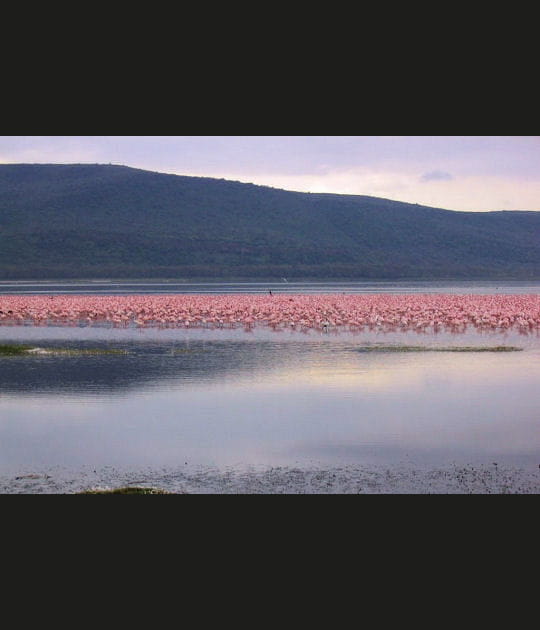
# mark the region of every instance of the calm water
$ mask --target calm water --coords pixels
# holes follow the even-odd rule
[[[191,293],[195,294],[258,293],[268,293],[268,289],[275,293],[344,293],[348,294],[377,293],[444,293],[467,294],[497,293],[512,294],[540,294],[540,282],[528,281],[393,281],[377,282],[373,281],[359,282],[346,281],[342,282],[297,282],[278,279],[267,282],[187,282],[170,280],[166,281],[83,281],[79,280],[54,282],[18,281],[0,281],[0,294],[112,294],[116,295],[147,294]]]
[[[212,466],[221,469],[236,467],[379,465],[437,466],[455,464],[516,466],[532,471],[540,465],[540,340],[538,336],[479,334],[460,335],[401,333],[342,333],[336,334],[230,330],[136,330],[0,326],[0,343],[23,342],[42,347],[112,348],[126,350],[126,354],[114,355],[1,357],[0,362],[0,474],[5,480],[17,475],[88,471],[107,468],[138,473],[144,482],[146,471]],[[362,351],[362,346],[392,343],[439,346],[456,345],[518,345],[523,352],[478,353]],[[539,283],[517,291],[517,284],[476,286],[463,292],[496,292],[539,293]],[[394,283],[389,290],[406,292]],[[323,288],[342,291],[342,285]]]

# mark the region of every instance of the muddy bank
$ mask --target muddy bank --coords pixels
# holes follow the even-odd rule
[[[528,469],[508,467],[493,463],[489,465],[458,465],[441,468],[432,468],[355,466],[298,468],[294,467],[248,468],[225,468],[199,467],[188,470],[152,471],[129,473],[109,469],[72,474],[65,471],[50,471],[46,473],[30,473],[0,478],[0,493],[5,494],[69,494],[92,490],[108,490],[129,486],[146,487],[179,494],[538,494],[540,490],[540,468]]]

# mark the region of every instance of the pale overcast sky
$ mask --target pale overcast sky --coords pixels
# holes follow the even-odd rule
[[[0,163],[111,163],[166,173],[214,177],[271,186],[288,190],[368,195],[461,211],[518,210],[540,210],[540,136],[0,136]]]

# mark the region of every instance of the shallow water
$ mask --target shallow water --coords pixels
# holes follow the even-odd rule
[[[475,281],[471,280],[455,281],[339,281],[297,281],[280,278],[265,282],[257,281],[220,282],[216,281],[199,282],[168,280],[156,281],[136,280],[73,280],[51,281],[0,281],[0,294],[46,294],[110,295],[149,294],[234,294],[239,293],[264,294],[271,290],[275,294],[300,293],[305,294],[322,293],[369,294],[397,293],[401,294],[416,293],[481,294],[540,294],[540,281]]]
[[[205,493],[496,492],[538,493],[540,489],[540,338],[534,335],[471,332],[466,334],[295,332],[189,329],[116,329],[93,327],[0,326],[0,343],[27,343],[41,347],[124,349],[126,354],[0,357],[0,493],[58,493],[126,484],[155,485],[172,491]],[[495,282],[219,283],[74,281],[58,283],[0,282],[0,294],[252,293],[278,292],[307,293],[540,293],[540,282]],[[432,347],[514,345],[524,349],[519,352],[388,352],[382,347],[389,344],[424,345]]]
[[[193,491],[225,491],[223,471],[228,471],[231,491],[246,491],[245,471],[289,471],[276,487],[283,490],[298,482],[290,470],[311,471],[307,487],[305,474],[301,491],[318,491],[313,471],[332,470],[331,477],[341,466],[353,470],[386,471],[381,479],[405,479],[400,470],[431,471],[428,489],[443,491],[448,478],[439,472],[434,486],[432,471],[481,466],[494,483],[493,471],[514,468],[530,476],[527,489],[537,492],[540,457],[540,339],[536,336],[505,334],[338,333],[334,334],[230,330],[151,330],[13,326],[0,328],[0,343],[22,342],[45,348],[54,346],[127,350],[126,354],[67,356],[45,355],[6,357],[0,359],[0,489],[4,492],[63,492],[117,480],[168,483],[177,488],[180,478]],[[394,352],[361,350],[395,343],[436,347],[514,345],[524,348],[519,352]],[[260,491],[275,492],[268,472]],[[348,491],[352,473],[334,491]],[[365,473],[359,485],[367,488]]]

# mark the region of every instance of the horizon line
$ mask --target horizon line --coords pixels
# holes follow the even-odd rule
[[[123,168],[168,176],[189,178],[194,179],[208,179],[233,183],[249,186],[253,186],[290,193],[310,195],[317,195],[345,197],[364,197],[394,202],[411,206],[416,206],[424,208],[449,212],[481,214],[492,213],[533,213],[540,212],[540,210],[522,210],[518,209],[496,210],[461,210],[436,206],[432,206],[420,203],[366,194],[306,191],[286,189],[273,186],[266,184],[261,184],[208,175],[189,175],[148,169],[129,165],[121,163],[105,162],[0,162],[0,167],[5,166],[91,166]]]

